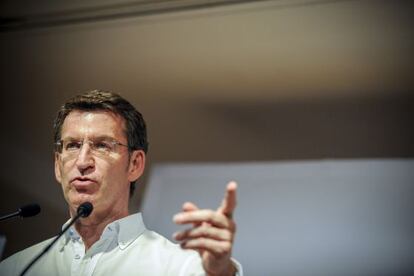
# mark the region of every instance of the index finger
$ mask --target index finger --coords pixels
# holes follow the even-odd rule
[[[231,218],[233,213],[236,206],[236,197],[237,183],[234,181],[230,181],[232,182],[229,182],[226,188],[226,191],[225,196],[218,210],[230,218]]]

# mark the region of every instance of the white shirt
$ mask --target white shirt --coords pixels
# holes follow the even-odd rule
[[[158,234],[145,228],[141,214],[137,213],[113,222],[107,225],[98,241],[85,252],[85,247],[81,238],[72,226],[58,241],[25,275],[29,276],[60,275],[64,276],[123,275],[205,275],[199,254],[195,251],[181,249],[179,245],[175,244]],[[0,276],[19,275],[29,262],[53,240],[49,239],[17,253],[0,263]],[[238,271],[238,275],[242,275],[241,266],[235,262]]]

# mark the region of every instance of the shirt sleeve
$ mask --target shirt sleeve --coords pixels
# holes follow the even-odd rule
[[[232,258],[231,259],[231,260],[236,269],[237,270],[235,275],[238,276],[243,276],[243,271],[242,266],[236,259]]]
[[[180,271],[178,274],[180,276],[202,276],[207,275],[202,265],[202,261],[198,253],[194,251],[193,250],[193,254],[187,256],[187,257],[183,263],[182,263]],[[232,258],[231,257],[231,261],[236,269],[236,271],[235,275],[238,276],[243,276],[243,271],[242,266],[236,259]]]

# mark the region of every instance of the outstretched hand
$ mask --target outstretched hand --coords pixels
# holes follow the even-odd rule
[[[200,209],[194,204],[190,202],[183,203],[182,212],[175,215],[173,219],[176,224],[192,224],[192,227],[186,230],[175,233],[174,238],[180,242],[182,248],[189,249],[193,249],[198,251],[202,259],[203,267],[209,275],[234,275],[236,270],[230,259],[236,227],[233,218],[233,213],[236,206],[236,197],[237,183],[233,181],[228,183],[223,201],[217,210],[204,209]]]

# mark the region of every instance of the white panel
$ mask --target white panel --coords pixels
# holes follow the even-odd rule
[[[239,183],[237,211],[235,215],[238,227],[234,256],[244,264],[245,275],[406,275],[414,272],[414,226],[412,215],[414,196],[414,160],[361,160],[333,161],[321,161],[277,163],[203,164],[166,164],[154,166],[143,205],[144,216],[148,226],[168,237],[179,228],[173,224],[171,219],[185,201],[192,201],[204,208],[216,208],[220,203],[227,181],[234,179]]]

